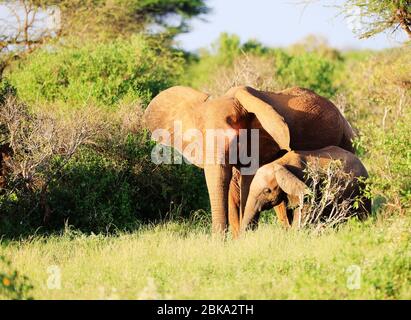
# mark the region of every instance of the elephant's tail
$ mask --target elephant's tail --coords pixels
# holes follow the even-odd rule
[[[356,135],[354,131],[348,121],[341,115],[343,124],[343,135],[340,143],[340,147],[344,149],[353,153],[355,153],[355,151],[352,142]]]

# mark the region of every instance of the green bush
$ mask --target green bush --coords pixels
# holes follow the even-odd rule
[[[33,288],[29,281],[27,277],[19,274],[11,265],[10,261],[5,258],[5,257],[0,255],[0,299],[11,299],[15,300],[28,299],[32,299],[29,295],[30,290]]]
[[[410,112],[401,119],[392,130],[384,131],[372,124],[362,127],[360,135],[355,141],[355,145],[361,156],[369,169],[371,178],[372,195],[374,199],[374,210],[378,209],[385,204],[386,209],[395,209],[401,211],[411,208],[411,181],[409,173],[411,166],[411,146],[410,142],[411,128],[409,124],[411,120],[411,113]]]
[[[10,82],[6,79],[5,79],[0,82],[0,105],[4,103],[7,96],[12,95],[16,95],[16,88],[12,86]]]
[[[8,77],[13,85],[17,88],[19,97],[24,101],[30,104],[42,102],[59,102],[69,104],[73,106],[82,106],[86,104],[91,104],[111,106],[126,98],[134,99],[139,98],[147,103],[155,94],[171,85],[182,71],[182,63],[183,59],[179,53],[163,47],[152,40],[147,40],[140,36],[135,36],[128,40],[119,40],[109,43],[91,43],[84,47],[61,47],[45,48],[34,53],[14,67]]]
[[[42,231],[54,231],[63,229],[68,224],[85,232],[108,232],[116,230],[133,230],[143,223],[158,221],[165,218],[167,214],[177,213],[182,217],[188,217],[191,212],[208,207],[208,196],[203,171],[191,165],[156,165],[151,162],[150,155],[153,144],[144,132],[129,134],[120,144],[110,141],[111,145],[100,143],[98,147],[85,146],[66,164],[61,174],[54,177],[48,188],[46,200],[51,213],[46,225],[43,221],[44,212],[42,206],[38,205],[40,196],[37,190],[31,196],[21,195],[17,192],[12,199],[1,199],[0,229],[4,235],[11,236],[21,234],[26,235],[43,225]],[[59,168],[61,159],[56,157],[53,165]]]
[[[333,96],[337,91],[334,82],[335,71],[337,62],[324,58],[315,53],[305,53],[297,55],[290,55],[281,50],[277,50],[274,55],[276,68],[276,79],[281,83],[284,88],[295,86],[305,87],[314,91],[319,94],[329,98]]]
[[[221,77],[219,70],[226,68],[235,68],[235,64],[244,54],[250,56],[262,59],[272,59],[275,65],[272,72],[269,77],[279,84],[281,88],[285,88],[295,86],[299,86],[311,89],[321,95],[328,97],[334,96],[337,90],[335,82],[336,75],[341,63],[340,55],[338,58],[330,58],[322,52],[307,52],[301,51],[296,54],[291,54],[283,49],[279,49],[267,48],[257,41],[251,40],[241,44],[239,37],[235,35],[230,35],[223,33],[213,45],[213,50],[200,52],[199,58],[191,61],[191,65],[182,80],[186,84],[198,88],[209,88],[212,83],[216,82],[216,77]],[[278,89],[273,87],[271,90]]]
[[[201,49],[198,55],[194,55],[188,62],[187,70],[180,80],[183,84],[201,89],[210,87],[210,83],[215,83],[215,78],[220,76],[221,69],[228,68],[233,68],[233,66],[238,59],[245,54],[260,56],[268,55],[271,50],[255,40],[250,40],[242,44],[239,37],[234,34],[222,33],[216,41],[211,45],[211,50]]]
[[[55,213],[51,220],[54,227],[61,228],[66,220],[72,225],[84,231],[103,232],[114,228],[131,230],[143,222],[158,220],[178,206],[183,208],[181,214],[187,217],[190,212],[207,206],[208,199],[203,174],[200,170],[192,166],[184,165],[167,165],[157,166],[152,163],[149,157],[152,145],[146,138],[144,134],[129,135],[125,140],[124,144],[113,150],[101,152],[90,148],[85,148],[69,162],[61,179],[57,180],[51,184],[49,202]]]
[[[341,73],[341,92],[344,96],[345,103],[343,105],[347,117],[358,133],[358,138],[354,141],[358,154],[364,162],[370,174],[374,199],[374,209],[382,208],[386,212],[401,212],[409,209],[411,201],[411,180],[409,172],[411,165],[411,145],[410,141],[411,131],[411,82],[410,75],[411,63],[408,57],[410,53],[410,48],[399,48],[372,54],[366,53],[367,59],[354,58],[347,61],[344,72]]]

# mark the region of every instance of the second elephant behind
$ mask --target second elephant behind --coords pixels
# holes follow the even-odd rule
[[[230,222],[234,236],[237,237],[240,232],[245,231],[253,221],[258,221],[258,216],[261,211],[270,209],[277,205],[283,201],[294,206],[298,205],[299,198],[308,192],[309,179],[305,173],[307,166],[314,163],[321,168],[326,168],[332,161],[339,160],[341,163],[343,172],[351,175],[352,181],[342,195],[342,199],[350,197],[354,198],[359,196],[360,204],[358,209],[351,208],[362,218],[371,212],[371,200],[361,195],[361,189],[364,187],[362,178],[367,178],[368,174],[366,169],[358,158],[353,154],[341,148],[334,146],[330,146],[319,150],[307,151],[290,151],[280,158],[259,168],[251,183],[249,192],[243,217],[236,221],[235,217],[231,217]],[[282,224],[288,226],[291,217],[287,216],[287,212],[277,212],[278,218]],[[231,195],[230,200],[233,206],[238,204],[238,201]],[[236,179],[233,179],[232,184],[236,185]]]

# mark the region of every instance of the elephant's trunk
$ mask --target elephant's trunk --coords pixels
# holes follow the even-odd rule
[[[208,165],[204,167],[205,173],[206,181],[209,193],[212,215],[212,229],[214,234],[224,234],[227,228],[228,204],[228,194],[229,186],[232,174],[232,169],[230,165]]]
[[[241,223],[241,233],[244,233],[247,229],[249,225],[254,218],[256,214],[260,211],[256,197],[252,194],[250,193],[246,202],[243,219]]]

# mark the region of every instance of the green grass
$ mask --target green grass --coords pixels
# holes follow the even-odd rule
[[[411,218],[398,217],[370,220],[364,223],[352,221],[338,230],[331,230],[321,235],[305,232],[286,231],[274,224],[263,223],[257,231],[249,233],[245,238],[235,241],[230,239],[223,241],[211,238],[208,227],[197,227],[184,223],[169,223],[148,227],[134,233],[115,236],[93,235],[83,235],[70,230],[59,236],[42,237],[36,236],[29,240],[7,242],[2,240],[0,255],[5,255],[19,272],[28,276],[34,289],[28,294],[35,299],[104,299],[108,298],[129,299],[312,299],[411,299]],[[53,264],[61,268],[61,289],[49,289],[46,284],[50,276],[49,269]],[[360,267],[359,289],[350,289],[352,265]]]

